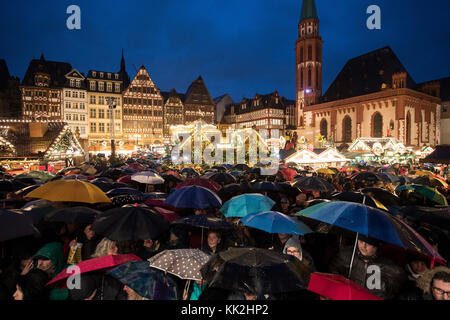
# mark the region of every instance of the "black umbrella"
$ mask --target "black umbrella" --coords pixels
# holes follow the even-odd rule
[[[96,216],[102,212],[86,207],[80,206],[75,207],[70,207],[59,209],[50,213],[45,216],[45,220],[53,222],[78,223],[79,224],[92,224]]]
[[[99,180],[101,181],[91,181],[91,183],[95,185],[101,189],[105,193],[113,189],[113,184],[108,182],[103,181]],[[96,178],[95,180],[97,180]]]
[[[401,205],[401,201],[399,197],[384,189],[380,188],[364,188],[360,190],[362,191],[360,192],[371,195],[377,200],[381,202],[383,205],[388,206],[397,206]]]
[[[113,189],[107,192],[106,191],[106,195],[109,197],[112,197],[122,195],[142,195],[144,194],[140,191],[136,189],[131,188],[127,187],[129,188],[123,188]]]
[[[341,192],[332,195],[332,199],[335,200],[345,201],[358,203],[363,204],[376,208],[380,208],[376,203],[372,197],[368,195],[366,195],[360,192]]]
[[[225,172],[220,172],[216,173],[209,173],[204,176],[206,178],[214,181],[222,185],[236,183],[236,180],[232,175]]]
[[[221,166],[214,166],[211,168],[220,172],[226,172],[227,170],[225,167]]]
[[[269,181],[257,181],[251,185],[251,190],[257,192],[275,191],[276,192],[281,191],[281,188],[277,183]]]
[[[22,237],[34,234],[39,233],[38,229],[34,226],[31,218],[20,211],[19,210],[15,211],[11,210],[4,210],[0,209],[0,241],[5,241]]]
[[[430,207],[410,206],[403,206],[398,209],[410,220],[416,222],[424,222],[434,226],[440,229],[450,231],[450,212],[448,208],[434,208]]]
[[[144,201],[150,199],[165,199],[169,196],[168,195],[167,193],[157,192],[152,192],[148,193],[144,193],[142,196]]]
[[[193,168],[185,167],[187,168],[183,168],[180,172],[182,174],[186,174],[188,176],[199,176],[199,173],[195,170]]]
[[[302,177],[298,179],[294,182],[293,181],[292,186],[297,187],[304,190],[313,190],[323,192],[332,192],[335,190],[334,186],[327,181],[319,177],[311,176],[313,177]]]
[[[352,180],[357,181],[365,181],[374,182],[383,181],[383,179],[379,176],[376,174],[372,172],[361,172],[352,177]]]
[[[182,180],[173,175],[169,174],[164,174],[160,176],[167,182],[170,181],[172,181],[176,183],[182,182]]]
[[[249,171],[250,169],[250,167],[248,165],[244,164],[238,164],[234,166],[233,169],[239,171]]]
[[[12,181],[17,181],[22,183],[26,185],[30,185],[43,184],[43,181],[41,179],[28,177],[24,177],[22,178],[16,178]]]
[[[297,291],[306,289],[309,279],[309,272],[306,267],[295,257],[272,250],[253,248],[232,248],[226,251],[218,253],[219,257],[224,261],[221,265],[216,260],[215,267],[221,266],[210,282],[209,287],[224,289],[232,291],[250,292],[258,295],[279,293]],[[201,270],[207,270],[209,262]]]
[[[222,200],[225,198],[230,198],[236,195],[238,195],[251,192],[251,189],[249,185],[244,183],[236,183],[232,184],[226,185],[217,192],[217,194]]]
[[[115,196],[111,198],[111,202],[114,207],[121,207],[128,204],[133,204],[143,202],[145,199],[143,195],[136,195],[130,194],[128,195],[123,195]]]
[[[415,184],[419,184],[432,187],[432,188],[445,186],[438,179],[427,176],[423,175],[425,176],[420,176],[412,180],[412,183]]]
[[[22,189],[26,187],[27,187],[27,185],[19,181],[15,180],[9,181],[11,180],[0,180],[0,192],[14,192]]]
[[[92,226],[92,230],[99,234],[104,236],[114,241],[131,240],[135,241],[140,240],[148,240],[157,238],[169,229],[169,224],[163,216],[154,209],[147,207],[131,205],[108,210],[98,215],[95,220]]]
[[[41,186],[39,185],[33,185],[26,187],[15,192],[16,195],[25,197],[27,194],[36,189]]]
[[[233,228],[231,224],[226,221],[222,219],[208,216],[204,214],[197,215],[193,215],[177,219],[170,224],[178,224],[192,227],[196,227],[216,230],[223,229],[228,230]]]
[[[114,189],[125,188],[129,188],[130,186],[131,185],[121,182],[115,182],[112,184],[112,188]]]

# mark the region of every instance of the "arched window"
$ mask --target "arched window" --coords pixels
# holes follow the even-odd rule
[[[312,78],[311,80],[312,73],[311,75],[311,70],[309,67],[308,72],[308,87],[311,87],[312,83]]]
[[[352,122],[350,117],[348,116],[346,116],[343,121],[343,142],[351,142],[352,140]]]
[[[374,114],[372,122],[373,122],[373,137],[377,138],[381,138],[383,135],[382,124],[383,126],[383,119],[381,114],[377,112],[378,113]]]
[[[320,124],[320,134],[326,138],[328,137],[327,125],[327,121],[324,119],[323,118]]]

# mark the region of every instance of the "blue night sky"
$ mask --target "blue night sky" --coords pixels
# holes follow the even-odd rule
[[[47,1],[25,0],[0,0],[0,35],[2,42],[0,57],[6,60],[10,73],[22,80],[31,59],[38,59],[43,51],[47,60],[70,62],[73,67],[86,74],[91,69],[118,72],[122,48],[124,48],[128,74],[133,78],[138,68],[144,63],[156,85],[163,90],[174,88],[183,93],[193,80],[201,74],[213,98],[226,93],[239,102],[244,96],[253,97],[255,93],[266,94],[277,89],[282,96],[295,100],[295,44],[302,0],[141,0],[137,1],[99,0],[59,0]],[[417,83],[450,76],[450,0],[424,0],[315,0],[320,21],[320,33],[323,39],[323,94],[349,59],[385,46],[392,48]],[[374,4],[381,7],[382,30],[371,30],[366,29],[367,7]],[[81,30],[67,30],[67,7],[73,3],[81,7]]]

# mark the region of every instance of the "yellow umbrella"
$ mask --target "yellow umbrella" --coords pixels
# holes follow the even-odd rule
[[[431,176],[435,174],[430,171],[426,170],[418,170],[416,171],[415,171],[414,175],[419,176],[425,176],[423,175]]]
[[[318,173],[333,175],[336,173],[332,170],[327,168],[320,168],[322,169],[318,169],[317,172]]]
[[[102,190],[95,185],[81,180],[55,180],[47,183],[29,193],[26,197],[44,199],[55,202],[78,202],[95,204],[93,203],[110,203],[111,201]]]

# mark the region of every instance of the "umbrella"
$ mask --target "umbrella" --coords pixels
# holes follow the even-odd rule
[[[4,241],[18,238],[34,234],[39,233],[39,232],[33,224],[33,220],[29,216],[24,214],[18,210],[17,211],[0,209],[0,241]]]
[[[213,171],[213,173],[209,173],[203,176],[206,178],[214,181],[220,184],[224,185],[234,183],[236,183],[236,179],[231,175],[225,172],[214,173]]]
[[[180,174],[180,173],[177,172],[172,170],[168,170],[170,171],[167,171],[163,174],[168,175],[169,175],[173,176],[178,179],[181,180],[183,180],[183,178]]]
[[[130,184],[132,180],[131,177],[133,176],[129,175],[124,175],[126,176],[123,176],[117,179],[117,182],[128,184]]]
[[[248,165],[244,164],[238,164],[236,165],[232,168],[238,171],[249,171],[250,169],[250,167]]]
[[[412,170],[411,175],[420,176],[431,176],[436,175],[432,172],[427,170],[416,170],[418,171],[413,171]]]
[[[81,274],[89,272],[112,268],[120,265],[130,261],[142,261],[142,259],[133,254],[123,254],[121,255],[109,255],[97,258],[90,259],[82,261],[75,265],[79,268],[71,269],[65,269],[62,271],[46,284],[46,286],[52,285],[57,287],[64,288],[66,287],[66,281],[62,281],[76,274]]]
[[[222,219],[208,216],[204,214],[200,214],[198,215],[194,215],[183,217],[172,222],[171,224],[176,225],[174,224],[179,224],[192,227],[198,227],[204,229],[204,228],[209,229],[215,229],[213,230],[222,229],[226,230],[228,229],[232,229],[232,225],[226,221]]]
[[[305,190],[313,190],[323,192],[331,192],[335,190],[334,186],[327,181],[319,177],[301,177],[291,184],[292,186]]]
[[[111,183],[105,181],[97,180],[99,179],[95,179],[90,182],[99,188],[104,192],[107,192],[113,188]],[[96,180],[98,181],[93,181]]]
[[[62,178],[64,180],[82,180],[87,181],[88,179],[88,177],[84,175],[78,174],[80,175],[75,175],[76,174],[72,175],[67,175]]]
[[[143,171],[135,174],[131,176],[131,180],[144,184],[150,184],[154,185],[159,184],[164,184],[164,180],[161,176],[156,173],[152,171]]]
[[[173,211],[160,207],[155,206],[154,209],[162,215],[166,221],[170,223],[180,218],[180,217],[178,214]]]
[[[109,197],[111,197],[123,195],[134,195],[143,196],[143,193],[140,191],[136,189],[131,188],[127,187],[129,188],[121,188],[113,189],[107,192],[106,195]]]
[[[360,190],[362,191],[360,192],[371,195],[374,198],[382,203],[383,205],[388,206],[396,206],[401,204],[401,202],[400,198],[388,191],[384,189],[380,188],[365,188]]]
[[[294,170],[289,168],[284,168],[286,169],[280,169],[277,175],[282,177],[284,180],[289,181],[293,181],[295,176],[298,175],[297,171]]]
[[[221,185],[216,182],[215,181],[203,178],[191,178],[193,179],[188,179],[183,182],[179,183],[175,188],[176,190],[186,186],[190,186],[194,185],[203,187],[209,189],[214,192],[218,192],[222,187]]]
[[[45,218],[47,221],[60,222],[70,223],[87,224],[92,224],[96,216],[102,212],[87,207],[77,206],[78,207],[63,208],[59,209],[48,214]]]
[[[30,172],[21,174],[16,176],[15,178],[34,178],[39,179],[44,182],[46,182],[51,179],[55,177],[55,174],[51,173],[47,171],[32,171]]]
[[[28,197],[45,199],[50,201],[59,202],[70,202],[95,203],[108,203],[111,201],[102,190],[96,186],[88,182],[77,180],[58,180],[49,182],[34,190],[28,194]]]
[[[352,177],[351,179],[357,181],[366,181],[375,182],[382,181],[382,178],[376,174],[372,172],[360,172]]]
[[[179,172],[182,174],[186,174],[188,176],[199,176],[199,173],[195,170],[191,168],[187,167],[185,168],[184,168]]]
[[[282,190],[281,189],[278,184],[268,181],[257,181],[251,185],[251,190],[253,191],[262,192],[273,191],[277,192]]]
[[[206,188],[198,186],[187,186],[179,189],[170,194],[164,202],[178,208],[195,208],[199,209],[214,208],[218,208],[222,206],[222,202],[220,198],[212,191]]]
[[[406,224],[400,220],[385,212],[365,205],[350,202],[340,201],[332,201],[318,204],[298,212],[297,215],[316,220],[346,229],[357,233],[357,239],[360,234],[383,241],[420,254],[424,254],[431,257],[436,260],[444,260],[435,249],[411,228]]]
[[[311,229],[302,222],[294,218],[288,216],[282,213],[274,211],[265,211],[267,212],[253,213],[249,214],[240,220],[246,226],[254,228],[265,231],[269,233],[280,233],[302,235],[313,232]]]
[[[132,175],[138,172],[138,171],[132,168],[128,168],[130,167],[126,168],[123,171],[124,174],[128,175]]]
[[[232,291],[250,291],[259,294],[266,294],[296,291],[305,289],[307,281],[300,271],[303,265],[295,257],[271,250],[255,248],[232,248],[226,251],[217,253],[224,262],[219,269],[210,282],[210,287],[224,289]]]
[[[443,195],[438,191],[427,186],[411,184],[412,185],[406,185],[400,186],[395,189],[396,192],[398,192],[406,190],[411,190],[420,194],[435,202],[444,206],[448,206],[447,200],[444,195]]]
[[[358,285],[352,281],[346,278],[341,275],[335,274],[319,273],[317,272],[312,274],[307,289],[310,291],[333,300],[383,300],[372,294],[366,289]]]
[[[170,174],[162,174],[161,176],[165,181],[166,182],[172,181],[173,182],[176,184],[181,182],[182,180],[175,176]]]
[[[422,222],[430,224],[440,229],[450,231],[450,212],[448,208],[438,208],[415,206],[406,206],[399,209],[409,220],[418,222]]]
[[[169,224],[162,215],[152,208],[139,206],[123,206],[125,207],[111,209],[97,215],[91,229],[97,233],[102,235],[112,240],[118,241],[125,240],[146,240],[155,239],[169,229]]]
[[[27,194],[36,189],[40,187],[40,185],[31,185],[33,186],[29,186],[15,192],[15,193],[17,196],[21,196],[25,197]]]
[[[0,192],[14,192],[22,189],[26,187],[27,187],[27,185],[19,181],[15,180],[9,181],[11,180],[0,180]]]
[[[129,168],[133,169],[137,171],[142,171],[146,170],[146,167],[139,163],[132,163],[128,165],[128,169]]]
[[[377,175],[383,179],[383,181],[390,183],[398,183],[400,182],[400,178],[395,175],[391,173],[386,172],[377,173],[379,174]]]
[[[244,217],[251,213],[261,212],[270,210],[276,204],[273,200],[267,197],[260,194],[244,194],[234,197],[226,202],[225,202],[220,211],[226,217]]]
[[[174,275],[185,280],[202,280],[202,275],[200,271],[201,267],[207,263],[210,257],[211,256],[198,249],[179,249],[175,250],[166,250],[157,254],[149,259],[150,265],[152,267]]]
[[[334,171],[328,168],[321,168],[319,169],[315,172],[327,175],[334,175],[335,173]]]
[[[232,184],[226,185],[221,188],[217,193],[220,197],[227,195],[234,195],[251,192],[250,187],[248,184],[240,183],[242,184],[234,183]]]
[[[440,179],[435,177],[429,176],[423,175],[425,176],[420,176],[412,180],[413,185],[414,184],[417,184],[424,185],[432,187],[441,187],[448,188],[449,185],[444,181]]]
[[[144,193],[143,196],[143,197],[145,201],[151,199],[166,199],[168,196],[168,194],[160,192],[152,192],[148,193]]]
[[[388,210],[383,204],[376,200],[372,197],[368,195],[366,195],[360,192],[339,192],[341,193],[333,194],[332,197],[335,201],[336,200],[352,202],[364,204],[372,207],[382,209],[388,211]]]
[[[111,198],[111,202],[114,207],[121,207],[128,204],[135,204],[143,201],[143,199],[142,195],[136,195],[130,194],[128,195],[123,195],[115,196]]]
[[[152,300],[177,300],[177,286],[174,280],[166,276],[164,272],[150,267],[148,261],[135,262],[129,261],[109,271],[107,274],[115,278],[133,290],[142,297]]]

